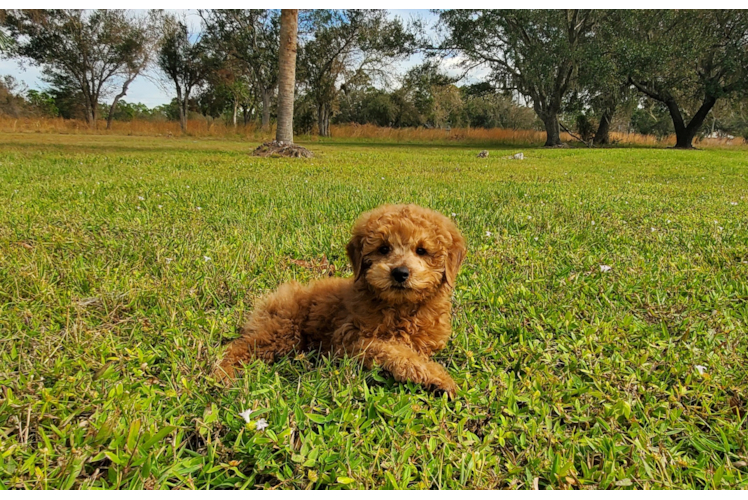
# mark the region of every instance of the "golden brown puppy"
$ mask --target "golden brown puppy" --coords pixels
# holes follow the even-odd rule
[[[332,278],[313,282],[306,286],[293,282],[286,283],[259,303],[242,331],[242,336],[230,345],[217,371],[218,379],[233,379],[237,365],[254,358],[272,362],[294,350],[301,351],[315,349],[342,355],[361,356],[367,369],[376,363],[391,373],[397,381],[413,381],[455,397],[456,385],[444,368],[430,359],[431,355],[445,347],[451,333],[451,294],[458,271],[466,252],[465,240],[451,220],[437,212],[414,205],[384,205],[362,215],[356,223],[347,250],[354,272],[353,278]]]

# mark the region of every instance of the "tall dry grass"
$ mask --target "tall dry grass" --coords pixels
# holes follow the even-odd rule
[[[106,121],[100,120],[97,124],[96,129],[91,129],[85,121],[72,119],[54,118],[16,118],[0,116],[0,132],[25,132],[44,133],[118,135],[166,137],[175,137],[184,135],[181,131],[179,123],[171,121],[158,121],[136,120],[127,122],[121,121],[113,121],[111,130],[106,130]],[[221,121],[189,120],[187,124],[188,136],[199,137],[252,139],[253,140],[274,137],[274,128],[264,132],[253,124],[234,127]]]
[[[460,142],[518,144],[522,145],[535,144],[540,145],[545,142],[546,136],[545,131],[529,130],[466,128],[454,128],[448,131],[444,129],[406,128],[399,128],[379,127],[372,125],[345,124],[331,126],[332,136],[338,138],[369,139],[375,139],[397,142]],[[611,139],[614,144],[646,146],[673,146],[676,142],[675,134],[660,139],[656,136],[631,133],[610,132]],[[739,138],[731,139],[696,138],[693,144],[707,146],[735,146],[743,144],[743,140]],[[579,142],[568,134],[562,131],[561,140],[568,143]]]
[[[465,128],[441,129],[380,127],[373,125],[344,124],[330,126],[333,139],[354,139],[402,143],[413,142],[445,142],[490,143],[524,145],[542,145],[545,140],[545,132],[532,130]],[[15,118],[0,115],[0,132],[24,132],[54,134],[96,134],[165,137],[178,137],[183,135],[177,122],[135,120],[127,122],[115,121],[111,130],[106,130],[106,122],[102,120],[96,129],[91,129],[86,122],[79,120],[68,120],[60,118]],[[274,127],[264,132],[254,124],[234,127],[221,121],[189,120],[187,136],[204,137],[234,140],[265,141],[275,137]],[[623,145],[664,147],[675,145],[675,136],[660,138],[648,135],[611,132],[612,142]],[[702,146],[721,147],[739,146],[745,143],[741,138],[732,139],[696,138],[693,144]],[[572,143],[576,140],[568,134],[561,133],[562,141]],[[301,136],[301,141],[315,141],[321,139],[316,136]]]
[[[474,142],[479,143],[492,142],[514,144],[531,144],[538,143],[542,144],[545,140],[545,133],[531,130],[492,129],[472,128],[454,128],[450,130],[441,129],[413,128],[400,128],[380,127],[373,125],[344,124],[331,126],[331,133],[334,138],[384,140],[392,142]],[[571,137],[562,135],[562,139],[568,141]]]

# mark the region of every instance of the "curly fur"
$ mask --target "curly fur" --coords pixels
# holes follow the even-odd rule
[[[445,369],[429,357],[444,348],[451,334],[451,294],[458,271],[466,252],[465,240],[451,220],[437,212],[414,205],[384,205],[362,215],[355,224],[347,250],[354,272],[354,277],[323,279],[304,286],[294,281],[284,284],[260,302],[243,328],[240,337],[230,345],[217,370],[218,379],[232,380],[235,375],[235,368],[241,363],[257,358],[270,363],[291,352],[315,349],[339,355],[360,356],[368,368],[376,364],[387,370],[399,381],[412,381],[454,396],[457,387]],[[393,277],[392,269],[404,267],[410,272],[407,280],[401,284]]]

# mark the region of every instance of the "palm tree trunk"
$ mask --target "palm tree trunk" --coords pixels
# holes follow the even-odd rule
[[[298,13],[298,9],[281,9],[281,18],[279,64],[278,113],[276,142],[293,143],[293,117],[295,82],[297,47]]]

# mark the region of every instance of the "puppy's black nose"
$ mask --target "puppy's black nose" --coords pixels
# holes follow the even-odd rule
[[[402,266],[392,269],[391,274],[394,279],[399,283],[404,283],[408,279],[409,275],[409,271],[407,267]]]

